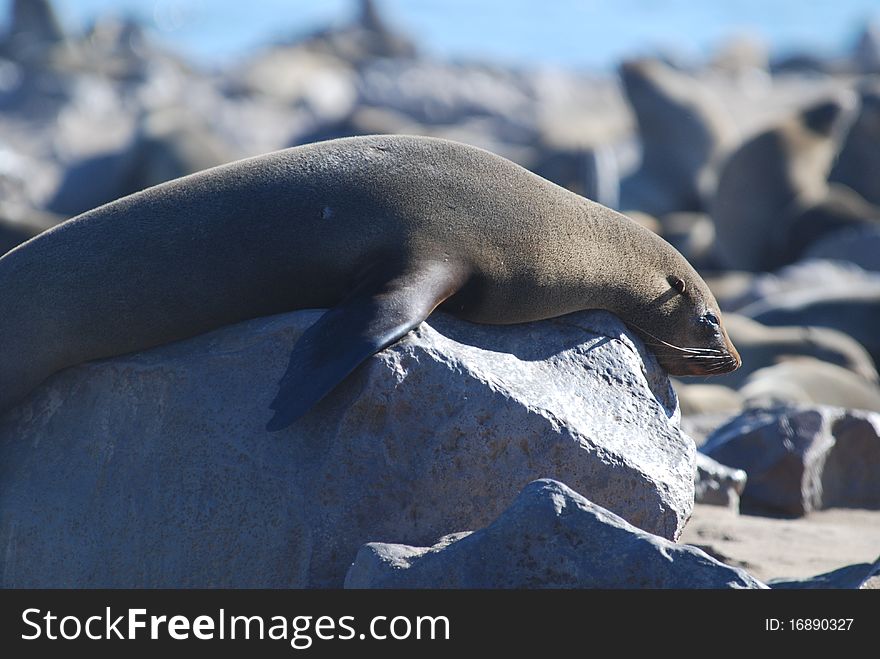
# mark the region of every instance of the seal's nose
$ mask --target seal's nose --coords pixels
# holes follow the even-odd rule
[[[727,351],[729,355],[733,360],[732,365],[728,372],[736,371],[742,364],[741,356],[740,355],[725,331],[724,333],[725,345]]]

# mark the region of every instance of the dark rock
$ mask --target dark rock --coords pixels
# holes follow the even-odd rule
[[[749,477],[741,498],[743,510],[793,516],[803,515],[813,510],[834,507],[880,508],[880,482],[876,478],[880,465],[880,414],[819,406],[813,407],[784,407],[748,410],[714,432],[701,447],[701,451],[723,464],[744,470]]]
[[[880,272],[880,227],[870,226],[862,226],[854,228],[846,229],[833,232],[812,243],[803,256],[808,259],[820,259],[846,261],[867,270],[874,272]]]

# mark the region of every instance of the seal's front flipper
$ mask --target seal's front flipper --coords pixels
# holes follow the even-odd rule
[[[461,276],[447,263],[431,263],[415,271],[409,270],[385,277],[373,277],[353,292],[346,300],[329,310],[303,334],[294,347],[288,367],[279,384],[279,392],[270,406],[276,413],[266,427],[270,432],[284,429],[300,417],[327,394],[364,360],[393,343],[417,326],[442,302],[456,292],[462,283]]]

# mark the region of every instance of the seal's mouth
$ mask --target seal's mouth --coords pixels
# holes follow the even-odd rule
[[[723,350],[706,349],[712,352],[678,354],[658,353],[652,345],[659,363],[669,374],[679,376],[709,376],[720,375],[734,371],[742,364],[738,354]]]
[[[637,326],[632,326],[654,354],[660,364],[670,375],[681,376],[709,376],[720,375],[734,371],[741,366],[741,359],[738,352],[723,331],[721,335],[723,342],[720,347],[698,347],[678,346],[662,340]]]

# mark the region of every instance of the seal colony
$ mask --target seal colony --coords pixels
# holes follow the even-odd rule
[[[671,245],[630,219],[549,182],[492,153],[455,142],[424,137],[374,136],[320,142],[238,161],[162,184],[94,209],[48,230],[0,258],[0,347],[0,409],[7,410],[52,373],[81,362],[142,350],[243,320],[303,308],[329,309],[297,342],[271,408],[276,412],[266,428],[278,431],[298,419],[368,357],[398,340],[439,307],[458,317],[478,323],[509,324],[543,319],[599,307],[615,313],[650,345],[662,366],[673,375],[715,375],[736,369],[741,361],[725,332],[716,300],[698,274]]]

